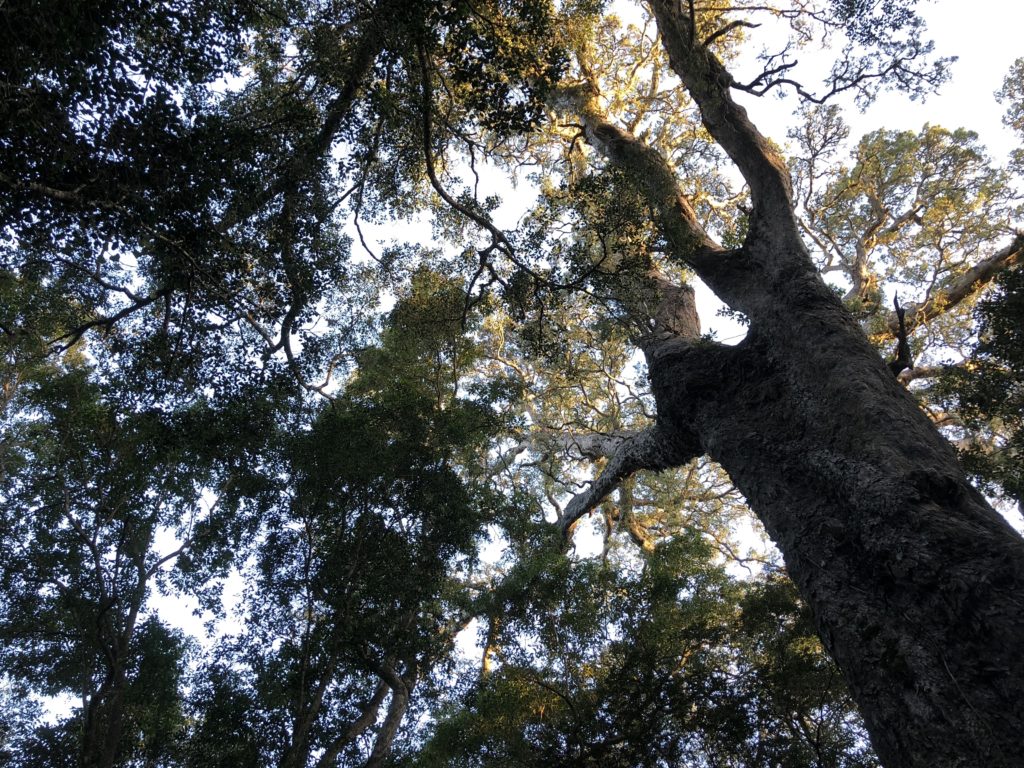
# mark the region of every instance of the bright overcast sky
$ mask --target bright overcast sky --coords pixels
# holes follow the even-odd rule
[[[935,53],[940,56],[957,56],[958,60],[952,65],[951,77],[938,94],[916,103],[899,93],[886,93],[863,115],[851,106],[843,116],[851,126],[851,138],[855,140],[865,133],[878,128],[918,130],[926,123],[951,129],[965,127],[977,132],[995,160],[1002,161],[1017,144],[1015,136],[1000,123],[1006,109],[995,100],[994,93],[1000,88],[1014,60],[1024,55],[1020,39],[1024,18],[1024,5],[1012,0],[974,0],[969,6],[961,0],[922,0],[916,7],[927,23],[927,37],[935,41]],[[743,99],[756,125],[778,142],[783,143],[793,102],[769,98]],[[820,71],[825,72],[828,65],[827,56]]]

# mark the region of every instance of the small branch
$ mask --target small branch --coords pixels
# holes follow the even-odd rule
[[[517,256],[515,248],[505,233],[500,229],[484,214],[473,210],[455,199],[445,188],[437,174],[433,146],[433,91],[431,85],[431,72],[425,47],[421,44],[418,48],[423,103],[422,110],[421,138],[427,176],[432,187],[438,195],[448,206],[468,219],[490,235],[491,244],[478,251],[483,266],[488,268],[487,259],[493,251],[498,250],[516,266],[539,284],[543,284],[555,289],[575,289],[583,285],[598,268],[597,264],[586,271],[581,276],[569,283],[562,283],[549,279],[532,268]],[[492,269],[491,274],[498,277]]]
[[[789,70],[797,66],[799,62],[794,60],[763,71],[753,80],[748,83],[742,84],[734,82],[731,87],[746,92],[759,96],[764,94],[768,90],[785,81],[781,79],[772,79],[776,75]]]
[[[162,289],[149,296],[140,297],[137,301],[112,315],[99,317],[82,324],[62,335],[50,340],[48,344],[56,346],[62,352],[69,350],[91,329],[99,327],[105,328],[108,333],[116,323],[134,313],[151,305],[161,298],[169,293],[168,289]]]
[[[65,190],[46,185],[40,182],[32,181],[17,180],[0,171],[0,182],[13,189],[24,189],[46,197],[64,202],[82,204],[86,202],[80,194],[86,185],[81,185],[71,190]],[[102,203],[100,207],[105,207]]]
[[[710,35],[703,40],[701,44],[703,47],[707,47],[717,39],[740,27],[751,28],[757,28],[762,25],[742,20],[737,20],[728,24]]]

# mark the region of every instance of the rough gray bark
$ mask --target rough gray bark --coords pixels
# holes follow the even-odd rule
[[[729,95],[730,75],[692,33],[690,18],[677,2],[654,0],[653,7],[670,62],[701,109],[705,126],[736,164],[750,186],[753,202],[749,234],[741,248],[726,252],[702,231],[663,160],[629,134],[604,122],[593,108],[578,103],[592,143],[611,161],[638,179],[676,258],[690,264],[722,299],[751,318],[748,337],[736,347],[665,338],[647,358],[657,406],[657,451],[627,450],[571,505],[563,519],[584,513],[649,455],[705,453],[723,464],[783,554],[790,574],[815,615],[824,644],[839,665],[862,712],[875,749],[885,766],[1017,766],[1024,716],[1024,542],[967,481],[952,450],[889,371],[856,324],[816,272],[799,235],[785,165]]]

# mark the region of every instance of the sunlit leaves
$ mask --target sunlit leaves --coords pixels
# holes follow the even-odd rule
[[[805,217],[807,233],[824,274],[836,274],[851,308],[863,318],[887,311],[884,291],[898,290],[904,302],[936,296],[972,266],[990,254],[1000,238],[1013,231],[1015,195],[1008,172],[992,164],[972,132],[926,126],[919,132],[878,130],[863,137],[856,146],[849,166],[839,165],[846,130],[834,108],[809,110],[804,128],[792,134],[801,149],[794,165],[798,196]],[[960,310],[932,324],[933,344],[962,345],[969,325]]]
[[[1024,136],[1024,58],[1016,60],[1004,81],[1003,86],[996,96],[1000,101],[1007,104],[1007,109],[1003,122],[1020,136]],[[1019,149],[1014,151],[1012,155],[1017,170],[1024,168],[1024,153]]]

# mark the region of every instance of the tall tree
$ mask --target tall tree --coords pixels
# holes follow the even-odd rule
[[[698,30],[699,12],[655,0],[651,5],[671,66],[701,110],[702,123],[750,185],[751,207],[746,233],[739,247],[723,248],[704,228],[666,160],[629,132],[606,121],[592,83],[579,88],[575,104],[593,145],[636,182],[664,236],[669,259],[688,264],[732,309],[741,311],[751,323],[745,340],[734,348],[701,342],[696,328],[662,330],[647,356],[658,413],[656,424],[619,446],[602,475],[566,509],[563,525],[592,508],[616,481],[643,467],[660,468],[706,453],[723,464],[782,552],[789,573],[814,612],[822,639],[844,673],[883,763],[894,765],[988,763],[1008,766],[1015,760],[1011,735],[1020,729],[1024,666],[1012,651],[1024,631],[1019,590],[1024,573],[1024,541],[968,482],[951,449],[868,343],[863,332],[814,268],[797,223],[789,175],[779,153],[757,130],[729,93],[735,82],[713,51],[716,36]],[[1014,254],[1024,245],[1018,237],[1008,249]]]
[[[192,747],[201,763],[224,751],[225,742],[241,751],[247,748],[282,768],[311,765],[326,766],[362,757],[368,766],[383,765],[424,681],[449,657],[456,634],[470,621],[473,608],[455,574],[476,558],[476,542],[491,514],[522,515],[471,472],[477,454],[504,426],[495,405],[504,390],[496,380],[480,388],[467,379],[478,350],[462,333],[464,297],[460,284],[423,267],[390,314],[380,345],[362,351],[359,374],[342,397],[312,413],[311,421],[286,434],[282,463],[267,468],[272,475],[289,478],[262,518],[240,635],[227,641],[216,659],[214,680],[231,673],[248,699],[248,714],[264,724],[260,731],[225,739],[225,722],[243,713],[223,708],[223,697],[200,698],[201,727]],[[368,751],[360,743],[372,734]]]

